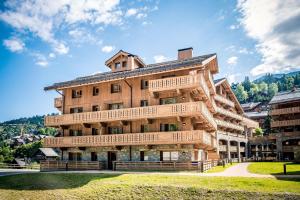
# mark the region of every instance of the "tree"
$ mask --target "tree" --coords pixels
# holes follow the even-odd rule
[[[268,94],[268,85],[264,82],[263,82],[258,85],[259,89],[259,91],[263,94]]]
[[[244,81],[242,82],[243,88],[244,86],[245,91],[249,92],[251,87],[251,83],[249,78],[250,77],[246,76]]]
[[[14,158],[13,155],[13,150],[8,146],[4,146],[0,148],[0,162],[12,162]]]
[[[276,83],[271,83],[268,87],[268,93],[270,97],[273,97],[278,91],[278,87]]]
[[[263,136],[263,132],[261,128],[259,127],[255,129],[255,136]]]
[[[248,93],[244,90],[244,88],[242,84],[238,84],[238,85],[235,91],[234,91],[236,96],[238,100],[242,103],[246,101],[248,97]]]
[[[37,142],[30,143],[28,144],[22,145],[16,148],[14,155],[16,157],[25,158],[25,157],[29,158],[33,158],[34,156],[42,146],[41,141],[37,141]]]

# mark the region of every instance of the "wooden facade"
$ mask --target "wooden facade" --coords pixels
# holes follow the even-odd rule
[[[106,168],[111,168],[113,162],[135,162],[139,161],[164,162],[170,161],[183,162],[195,162],[219,158],[219,150],[218,131],[230,133],[232,138],[247,138],[248,131],[255,127],[256,123],[244,117],[243,112],[227,81],[216,84],[212,77],[218,72],[217,58],[214,54],[201,57],[191,57],[193,50],[189,48],[178,51],[178,60],[162,63],[147,65],[137,56],[123,51],[119,52],[105,62],[112,72],[77,79],[73,81],[54,84],[46,88],[46,90],[52,89],[59,90],[62,96],[55,99],[54,106],[60,110],[62,114],[55,116],[45,116],[45,126],[58,128],[60,133],[59,137],[44,139],[44,147],[58,148],[61,152],[61,160],[102,161]],[[236,152],[235,148],[230,148]]]

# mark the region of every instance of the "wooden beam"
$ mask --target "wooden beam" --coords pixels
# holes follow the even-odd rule
[[[85,123],[81,124],[83,125],[83,127],[87,128],[91,128],[91,124]]]

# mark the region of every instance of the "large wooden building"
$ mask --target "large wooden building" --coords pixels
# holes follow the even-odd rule
[[[226,79],[214,80],[213,76],[219,72],[216,54],[212,54],[194,57],[192,48],[178,50],[178,60],[146,65],[140,57],[121,50],[105,62],[110,71],[55,84],[45,88],[45,90],[57,90],[62,96],[55,99],[54,105],[61,111],[61,115],[45,117],[45,126],[58,128],[60,133],[59,137],[44,139],[44,147],[60,148],[61,154],[61,160],[92,161],[102,161],[104,167],[112,169],[114,164],[117,169],[124,167],[136,166],[143,162],[153,163],[158,162],[190,163],[210,159],[229,158],[239,158],[247,156],[246,151],[247,138],[251,133],[252,129],[258,126],[257,123],[244,117],[242,109]]]

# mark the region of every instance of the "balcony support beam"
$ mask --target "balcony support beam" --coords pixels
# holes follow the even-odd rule
[[[91,128],[91,124],[85,123],[84,123],[81,125],[85,128]]]

